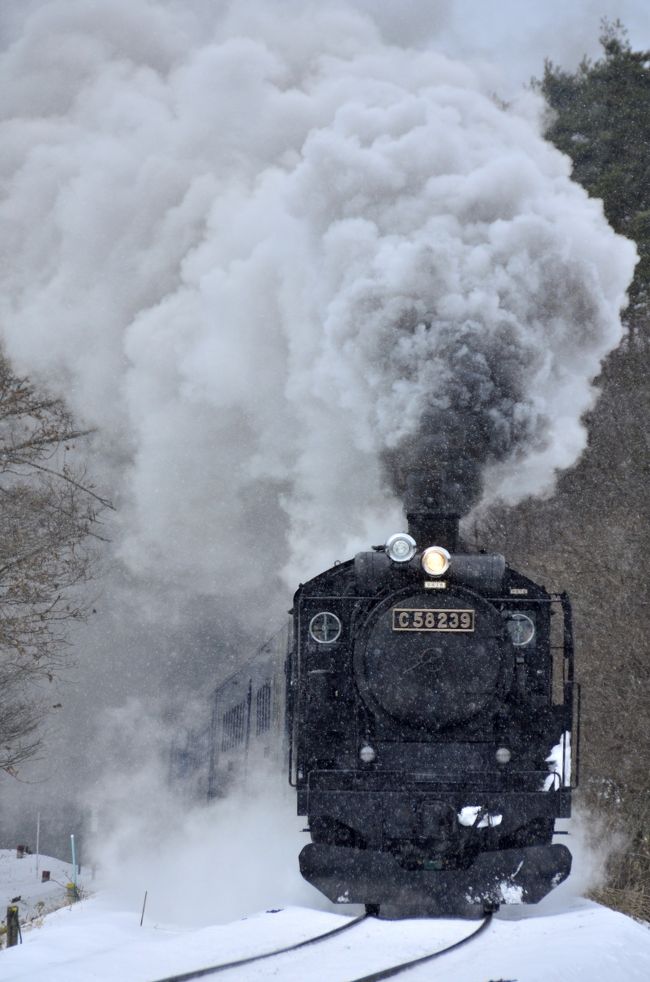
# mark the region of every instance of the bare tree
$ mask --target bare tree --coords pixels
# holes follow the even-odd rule
[[[10,773],[39,748],[39,725],[51,707],[51,700],[43,697],[41,683],[52,682],[65,662],[67,648],[66,639],[70,622],[85,615],[80,588],[91,577],[95,553],[91,543],[100,539],[98,517],[111,504],[94,490],[81,467],[77,464],[79,445],[88,434],[77,428],[64,403],[36,390],[29,381],[14,375],[6,359],[0,353],[0,768]]]

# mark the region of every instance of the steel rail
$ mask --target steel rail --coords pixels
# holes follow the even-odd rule
[[[492,919],[493,913],[488,913],[478,928],[464,938],[453,944],[430,954],[416,958],[364,976],[349,981],[352,982],[379,982],[393,977],[418,965],[426,963],[466,944],[475,938],[488,927]]]
[[[282,954],[300,949],[340,934],[366,920],[370,916],[366,913],[358,917],[352,919],[347,923],[324,933],[285,947],[240,959],[210,966],[156,980],[156,982],[187,982],[238,967],[246,965]]]

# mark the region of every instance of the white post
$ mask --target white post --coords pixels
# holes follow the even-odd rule
[[[37,814],[36,846],[36,877],[38,881],[39,868],[40,848],[40,822],[41,816],[40,811]]]
[[[72,862],[73,878],[73,882],[76,893],[77,881],[77,865],[76,860],[75,839],[74,834],[70,834],[71,850]]]

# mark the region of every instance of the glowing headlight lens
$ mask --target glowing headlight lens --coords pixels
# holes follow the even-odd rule
[[[376,756],[376,752],[370,745],[365,745],[361,747],[359,755],[362,762],[365,763],[371,763],[375,760]]]
[[[451,558],[450,554],[444,547],[433,546],[426,549],[423,554],[421,560],[424,571],[430,576],[440,576],[444,574],[449,567]]]
[[[385,549],[390,559],[396,562],[406,562],[413,558],[417,548],[415,540],[411,536],[406,533],[395,533],[389,537],[385,545]]]
[[[498,764],[506,764],[510,762],[511,758],[511,751],[507,748],[501,747],[497,749],[495,756]]]

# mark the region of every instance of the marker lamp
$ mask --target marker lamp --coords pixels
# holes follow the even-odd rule
[[[385,545],[386,552],[391,560],[395,562],[406,562],[413,558],[417,548],[415,540],[408,533],[395,533],[389,537]]]

